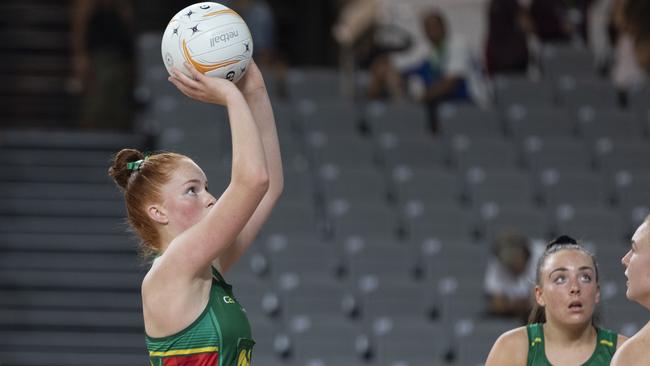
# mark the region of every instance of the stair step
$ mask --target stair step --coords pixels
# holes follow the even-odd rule
[[[40,130],[23,130],[12,129],[8,130],[0,131],[0,146],[5,147],[36,148],[52,148],[75,149],[104,150],[111,150],[116,152],[123,148],[129,147],[141,148],[145,146],[147,142],[147,137],[142,135],[121,133],[105,132],[54,131]]]
[[[0,250],[4,251],[67,252],[77,252],[81,253],[88,252],[117,253],[135,253],[138,239],[125,231],[120,233],[108,234],[61,234],[54,233],[0,232]]]
[[[28,216],[14,217],[16,216],[0,216],[0,233],[31,233],[54,234],[91,234],[102,235],[121,234],[126,232],[127,226],[122,218],[88,217],[50,217]]]
[[[82,271],[113,272],[140,272],[144,267],[137,263],[138,259],[135,253],[116,254],[98,253],[50,253],[28,252],[4,252],[0,257],[0,268],[10,270],[54,270],[59,271],[63,270]]]
[[[91,150],[91,151],[76,149],[53,149],[31,148],[27,149],[21,148],[0,148],[0,164],[5,165],[40,165],[45,166],[94,167],[102,167],[107,169],[116,151],[110,150]]]
[[[35,27],[52,29],[53,28],[68,29],[71,23],[69,5],[61,2],[51,2],[31,3],[23,1],[22,2],[4,3],[0,6],[0,12],[3,16],[2,23],[12,28],[19,27]]]
[[[67,77],[63,76],[28,76],[24,75],[10,76],[4,75],[0,77],[0,95],[30,95],[47,96],[51,95],[58,96],[64,96],[68,94],[66,90],[66,83]],[[34,108],[33,104],[31,107]]]
[[[28,347],[24,350],[0,351],[0,359],[3,360],[3,365],[16,366],[40,366],[44,365],[53,366],[85,366],[89,365],[98,366],[131,365],[148,365],[148,359],[144,351],[144,340],[136,344],[141,347],[139,352],[134,350],[133,354],[125,352],[112,350],[102,351],[79,351],[79,347],[75,347],[71,349],[39,350],[34,350],[33,347]]]
[[[72,217],[122,218],[126,216],[126,211],[123,203],[120,199],[112,200],[103,200],[55,199],[39,199],[17,198],[11,198],[9,199],[0,199],[0,215],[13,216],[19,217],[26,216]]]
[[[101,291],[76,291],[72,290],[58,291],[12,290],[0,290],[0,308],[6,308],[19,306],[27,308],[71,310],[73,309],[86,310],[117,310],[140,311],[142,308],[141,296],[139,292]]]
[[[71,59],[68,55],[50,54],[36,55],[29,53],[12,52],[4,55],[4,62],[7,66],[9,70],[0,70],[3,74],[10,70],[12,74],[49,75],[47,74],[62,75],[69,75],[71,72]]]
[[[47,271],[25,270],[8,270],[0,269],[0,288],[5,289],[40,290],[84,290],[107,291],[113,290],[122,291],[140,291],[140,285],[144,276],[142,273],[107,273],[76,271]]]
[[[0,31],[0,39],[4,39],[0,46],[0,50],[7,51],[30,51],[34,50],[45,51],[49,51],[68,52],[70,44],[69,36],[66,32],[60,31],[58,32],[49,30],[37,29],[10,29]]]
[[[19,199],[47,199],[78,200],[122,200],[122,193],[116,185],[112,184],[96,184],[70,183],[30,183],[0,182],[0,199],[4,198]]]

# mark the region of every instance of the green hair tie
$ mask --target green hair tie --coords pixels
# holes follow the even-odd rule
[[[151,155],[149,151],[144,154],[144,158],[133,162],[127,162],[127,170],[134,171],[138,171],[140,170],[142,165],[149,157]]]
[[[144,159],[143,159],[132,162],[128,162],[127,165],[127,170],[135,171],[139,171],[143,162],[144,162]]]

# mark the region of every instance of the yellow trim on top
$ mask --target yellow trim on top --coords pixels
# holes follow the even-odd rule
[[[600,340],[600,344],[605,345],[609,347],[613,347],[614,345],[614,343],[610,341],[603,339],[604,340]]]
[[[198,348],[179,350],[174,350],[162,352],[153,352],[153,351],[149,353],[150,356],[161,357],[173,356],[194,354],[212,352],[217,352],[219,349],[219,347],[201,347],[203,348]]]
[[[532,343],[531,341],[531,346],[535,346],[536,343],[542,343],[542,339],[540,337],[536,337],[533,341]]]

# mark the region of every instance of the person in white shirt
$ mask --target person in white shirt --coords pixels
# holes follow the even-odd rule
[[[508,230],[501,233],[495,238],[493,246],[493,257],[489,259],[485,272],[484,289],[488,299],[488,313],[492,315],[518,318],[525,321],[532,307],[532,286],[535,278],[536,264],[543,251],[543,247],[517,232]]]
[[[427,12],[422,19],[422,23],[425,35],[430,44],[430,53],[420,64],[404,73],[412,94],[420,94],[420,100],[428,107],[430,128],[433,133],[437,133],[437,109],[440,103],[447,101],[462,102],[472,100],[469,82],[472,65],[471,53],[464,39],[458,36],[452,36],[448,31],[446,22],[442,13],[434,8]],[[415,81],[423,85],[422,93],[414,93],[412,85]]]

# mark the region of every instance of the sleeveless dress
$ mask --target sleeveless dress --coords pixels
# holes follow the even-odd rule
[[[195,321],[183,330],[177,333],[166,337],[156,338],[145,335],[151,366],[249,366],[251,362],[252,348],[255,343],[252,338],[250,326],[245,311],[235,298],[232,291],[232,286],[226,283],[221,275],[216,269],[212,268],[213,277],[208,304],[205,309]]]
[[[608,366],[616,349],[618,335],[614,332],[596,327],[597,333],[597,340],[595,350],[591,356],[582,366]],[[527,331],[529,343],[527,366],[552,366],[546,357],[544,342],[543,323],[535,323],[527,326]]]

